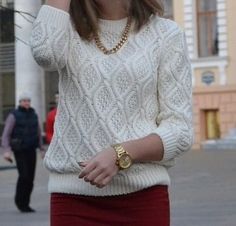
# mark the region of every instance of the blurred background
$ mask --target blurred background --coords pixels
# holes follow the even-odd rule
[[[192,62],[193,76],[193,84],[195,140],[194,149],[217,147],[220,145],[227,148],[232,148],[235,144],[236,134],[235,130],[236,126],[236,33],[235,25],[236,17],[236,0],[165,0],[165,17],[175,21],[185,30],[190,57]],[[18,103],[18,97],[22,92],[27,90],[32,97],[32,104],[39,115],[41,123],[44,124],[47,112],[55,105],[54,100],[54,95],[57,91],[57,87],[58,77],[57,72],[47,72],[38,67],[32,58],[29,45],[29,37],[31,30],[32,24],[42,3],[44,3],[40,0],[0,0],[0,109],[0,135],[2,130],[6,116]]]

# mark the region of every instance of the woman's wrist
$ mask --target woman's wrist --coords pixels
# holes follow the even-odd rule
[[[163,143],[162,142],[159,136],[155,134],[151,134],[147,136],[146,137],[135,140],[128,141],[121,144],[126,151],[128,152],[132,159],[134,163],[137,162],[142,162],[157,161],[161,161],[163,157],[164,153]]]

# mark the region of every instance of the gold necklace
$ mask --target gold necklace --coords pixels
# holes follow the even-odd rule
[[[132,21],[130,17],[129,17],[126,25],[123,32],[120,40],[117,44],[116,46],[111,49],[107,49],[103,44],[100,39],[98,34],[95,34],[94,38],[96,46],[106,55],[114,54],[115,53],[127,42],[129,33],[130,32],[131,24]]]

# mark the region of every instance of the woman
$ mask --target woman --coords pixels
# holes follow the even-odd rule
[[[175,158],[190,149],[192,143],[191,68],[189,60],[183,31],[174,22],[161,18],[162,12],[161,4],[154,0],[48,0],[46,4],[40,11],[34,25],[31,41],[32,51],[37,62],[43,67],[59,70],[59,102],[55,125],[55,133],[44,161],[47,168],[50,172],[49,189],[51,196],[51,222],[52,226],[70,225],[113,226],[120,225],[125,226],[152,225],[169,226],[169,208],[168,187],[170,182],[167,170],[172,164]]]

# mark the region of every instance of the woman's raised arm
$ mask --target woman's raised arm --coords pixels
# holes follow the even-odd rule
[[[71,0],[47,0],[46,3],[47,5],[63,10],[67,12],[69,11],[69,7],[70,7]]]
[[[30,41],[32,52],[35,59],[38,64],[46,69],[54,70],[58,70],[63,68],[66,64],[68,55],[70,41],[73,35],[72,27],[70,22],[69,7],[71,0],[47,0],[46,5],[43,5],[39,12],[37,17],[34,22]]]

